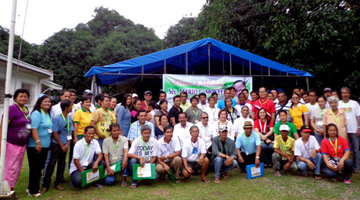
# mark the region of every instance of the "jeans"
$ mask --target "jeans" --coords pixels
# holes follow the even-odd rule
[[[232,165],[226,166],[224,166],[224,162],[227,160],[225,158],[217,157],[216,157],[213,162],[214,162],[215,173],[215,177],[218,178],[221,176],[219,174],[221,169],[223,168],[223,171],[226,172],[230,170],[231,169],[235,168],[238,164],[236,160],[237,159],[234,159]]]
[[[360,140],[359,137],[356,136],[356,133],[348,133],[348,137],[351,150],[352,152],[353,150],[353,168],[354,170],[358,170],[360,168],[358,167],[359,161],[359,144]]]
[[[44,167],[46,160],[49,148],[42,148],[40,153],[37,153],[37,150],[33,147],[27,147],[27,152],[29,167],[29,183],[28,187],[29,191],[30,194],[34,194],[39,193],[41,174],[41,171]]]
[[[98,142],[100,146],[101,151],[102,153],[102,146],[104,139],[96,139]],[[98,157],[98,156],[96,153],[94,156],[94,161],[96,161]]]
[[[345,180],[349,180],[351,178],[353,166],[353,161],[349,159],[348,159],[344,161],[343,178]],[[340,175],[339,171],[333,171],[327,167],[325,167],[325,174],[330,178],[337,178],[338,175]]]
[[[319,153],[317,153],[315,159],[311,157],[310,158],[309,160],[313,163],[314,163],[315,167],[314,171],[316,175],[320,175],[320,171],[322,162],[322,155]],[[307,170],[309,167],[307,163],[302,161],[300,161],[298,160],[297,162],[299,170],[301,171],[303,175],[305,175],[307,174]]]
[[[71,181],[73,185],[77,188],[81,188],[82,187],[81,172],[78,170],[74,171],[73,171],[70,176],[71,177]],[[92,169],[93,166],[95,162],[94,161],[92,162],[84,169],[85,171],[91,169]],[[99,166],[103,165],[104,167],[105,163],[103,160],[97,165]]]
[[[64,153],[59,145],[55,143],[51,143],[49,152],[51,152],[50,161],[47,167],[43,182],[43,187],[46,188],[50,188],[51,180],[51,178],[53,174],[56,163],[57,163],[57,168],[56,179],[54,183],[55,186],[60,184],[60,183],[64,178],[64,173],[66,165],[66,158],[67,152]]]
[[[263,142],[261,142],[261,155],[260,157],[262,162],[264,162],[264,164],[272,164],[272,155],[274,151],[273,147],[274,143],[267,144]]]
[[[116,177],[117,173],[116,173],[112,176],[107,176],[105,179],[105,184],[108,185],[113,185],[115,183],[116,179]],[[123,170],[122,174],[123,172],[122,176],[124,177],[127,177],[128,175],[128,173],[130,162],[128,159],[127,167]],[[124,158],[123,160],[122,158],[121,163],[123,163]]]
[[[314,136],[318,142],[321,147],[322,140],[324,139],[324,136],[320,135],[315,133]]]

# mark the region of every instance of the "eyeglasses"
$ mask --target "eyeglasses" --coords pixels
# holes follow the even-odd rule
[[[210,117],[202,117],[202,119],[208,119]]]
[[[187,98],[187,96],[181,96],[181,98]]]

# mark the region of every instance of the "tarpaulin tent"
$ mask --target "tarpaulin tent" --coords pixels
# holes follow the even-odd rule
[[[211,75],[232,75],[265,76],[280,76],[313,77],[310,73],[293,68],[288,66],[257,55],[224,43],[211,38],[207,38],[200,40],[174,47],[139,57],[124,61],[104,66],[94,66],[84,75],[92,78],[94,84],[101,85],[123,82],[136,76],[159,75],[163,74],[175,69],[182,74]]]

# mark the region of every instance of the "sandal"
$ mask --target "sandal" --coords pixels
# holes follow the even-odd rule
[[[203,181],[205,183],[210,183],[210,181],[209,180],[205,178],[205,179],[200,180]]]
[[[190,180],[190,177],[188,177],[186,178],[185,176],[184,181],[187,182]]]
[[[176,183],[181,183],[181,180],[179,179],[175,179]]]
[[[104,186],[100,184],[96,184],[93,186],[99,189],[102,189],[103,187]]]
[[[229,177],[227,173],[223,173],[222,176],[224,179],[228,178]]]
[[[217,183],[221,183],[221,181],[217,178],[215,178],[214,182]]]
[[[315,175],[315,180],[321,180],[323,178],[319,175]]]
[[[131,185],[131,189],[136,189],[137,188],[137,184],[136,183],[132,183]]]
[[[123,187],[127,187],[128,186],[127,182],[123,181],[122,180],[121,186]]]
[[[281,176],[280,172],[275,172],[274,175],[278,177],[282,177]]]

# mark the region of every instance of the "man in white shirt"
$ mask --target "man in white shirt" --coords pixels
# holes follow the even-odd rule
[[[314,109],[318,109],[319,107],[316,101],[317,99],[317,94],[315,90],[311,89],[308,92],[309,103],[304,104],[307,106],[307,107],[309,111],[309,116],[312,116],[312,112]],[[310,125],[310,121],[311,121],[309,117],[309,123]]]
[[[254,121],[249,117],[249,113],[250,111],[249,107],[245,106],[244,105],[241,109],[241,114],[239,118],[237,118],[234,122],[234,128],[233,128],[235,133],[235,137],[236,137],[241,134],[244,133],[244,128],[243,130],[244,123],[245,121],[249,121],[253,124],[251,125],[254,126]]]
[[[152,137],[150,137],[152,128],[148,125],[145,125],[141,127],[141,137],[137,137],[133,142],[129,151],[129,152],[128,156],[130,160],[131,158],[129,168],[131,177],[133,174],[133,165],[136,164],[141,164],[142,167],[144,167],[145,163],[156,163],[157,159],[158,145],[157,140]],[[137,181],[132,179],[132,182],[131,189],[133,189],[137,188]]]
[[[209,105],[210,104],[206,103],[206,94],[204,93],[200,93],[199,95],[199,99],[200,101],[198,105],[196,106],[203,111],[205,110],[205,107],[206,109]]]
[[[295,141],[294,151],[294,155],[297,156],[297,162],[299,170],[301,171],[303,176],[307,176],[307,169],[311,169],[315,171],[315,177],[316,181],[321,179],[320,173],[322,160],[322,156],[320,152],[320,147],[315,137],[310,135],[312,131],[309,126],[306,125],[301,127],[301,137]]]
[[[173,170],[176,182],[176,183],[180,183],[180,176],[179,176],[182,165],[182,160],[180,156],[181,152],[181,150],[179,142],[177,138],[173,138],[173,128],[169,125],[164,127],[164,137],[158,140],[158,150],[157,159],[158,163],[156,166],[156,170],[159,175],[159,181],[163,180],[165,172],[169,174],[170,174],[169,169]]]
[[[205,145],[207,152],[207,156],[210,161],[212,155],[211,152],[212,137],[213,130],[211,125],[208,123],[209,119],[209,117],[208,113],[204,112],[203,112],[200,119],[201,119],[200,122],[199,122],[195,124],[199,129],[199,137],[203,139],[205,143]]]
[[[191,138],[185,141],[184,145],[182,149],[182,155],[184,167],[182,172],[184,177],[185,177],[185,180],[189,180],[191,175],[192,174],[197,171],[201,169],[201,180],[206,183],[210,183],[210,181],[205,176],[207,169],[209,165],[209,160],[206,156],[206,149],[204,140],[200,138],[198,138],[199,134],[199,128],[194,125],[190,128],[189,132],[190,131]]]
[[[208,113],[209,119],[209,124],[211,125],[215,124],[218,119],[218,114],[220,110],[215,104],[216,102],[215,97],[209,97],[208,100],[209,104],[203,111]]]
[[[51,112],[50,110],[51,118],[53,119],[57,116],[61,114],[62,112],[62,110],[60,104],[62,100],[70,99],[70,92],[66,90],[63,90],[60,95],[60,97],[59,95],[61,101],[55,105],[51,107]],[[69,113],[69,116],[72,117],[73,117],[73,114]]]
[[[242,107],[246,106],[250,109],[248,110],[252,110],[252,105],[248,103],[246,103],[246,97],[244,93],[240,93],[238,96],[239,102],[235,107],[237,112],[236,115],[241,116],[241,113]],[[250,113],[248,113],[248,117],[250,117]]]
[[[342,87],[340,91],[341,91],[341,96],[343,100],[339,101],[338,108],[344,111],[346,116],[347,122],[347,127],[348,137],[350,145],[351,151],[353,151],[353,163],[354,161],[353,170],[356,173],[360,172],[359,171],[359,145],[360,139],[359,141],[360,133],[360,108],[359,104],[355,101],[354,100],[350,100],[351,92],[349,88],[347,87]]]
[[[70,165],[69,173],[71,178],[71,184],[73,189],[81,188],[82,184],[81,176],[81,172],[87,170],[92,169],[93,173],[94,173],[98,170],[98,166],[105,164],[103,160],[103,155],[102,155],[100,146],[97,140],[94,140],[95,130],[94,126],[86,126],[84,134],[84,138],[80,140],[75,144],[73,152],[73,159]],[[96,162],[94,159],[95,153],[97,156]],[[99,188],[103,187],[99,184],[96,186]]]
[[[187,117],[186,113],[180,113],[179,116],[179,123],[174,126],[174,137],[178,139],[180,143],[180,147],[182,148],[185,141],[190,139],[191,137],[189,133],[189,131],[190,127],[194,125],[193,123],[189,122],[187,122]]]

